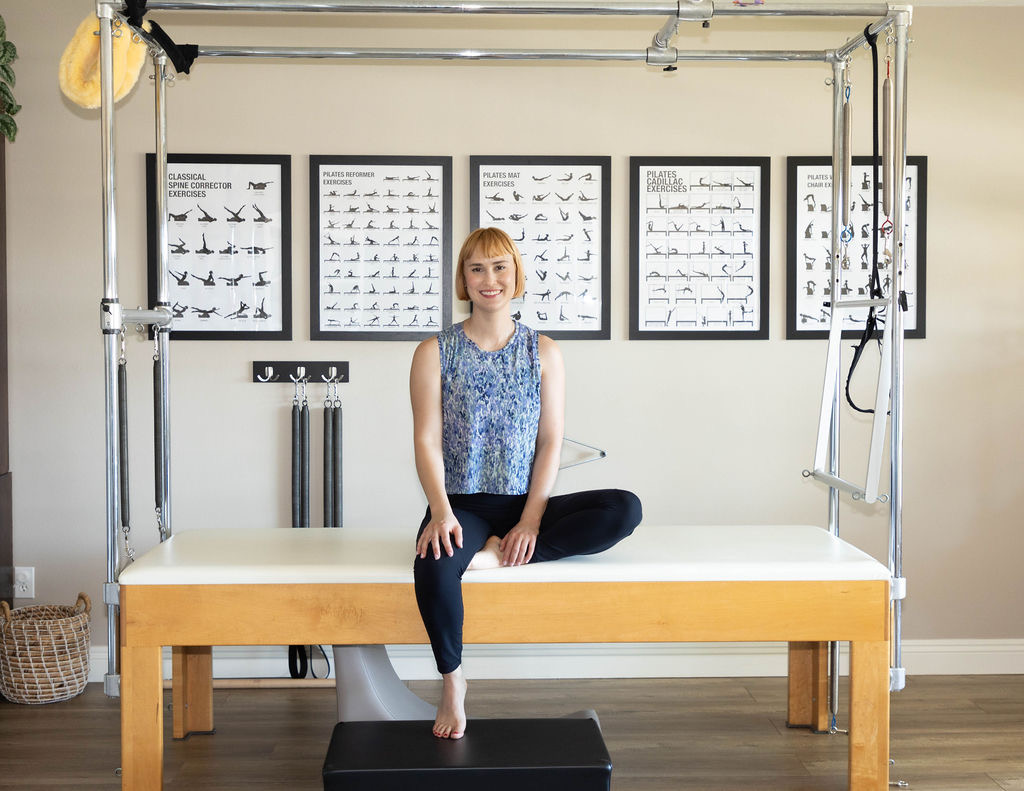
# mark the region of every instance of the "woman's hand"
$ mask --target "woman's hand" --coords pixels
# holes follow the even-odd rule
[[[423,559],[429,550],[435,559],[440,559],[441,546],[450,558],[453,554],[453,538],[455,546],[461,549],[463,545],[463,539],[462,528],[454,514],[450,511],[437,518],[432,517],[430,521],[419,537],[416,547],[417,556]]]
[[[502,553],[502,566],[514,566],[528,564],[533,555],[540,525],[520,521],[510,530],[500,542],[499,547]]]

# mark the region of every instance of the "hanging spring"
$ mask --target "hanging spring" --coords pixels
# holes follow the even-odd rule
[[[120,331],[120,352],[118,362],[118,437],[120,461],[120,470],[119,491],[121,510],[121,528],[125,551],[129,564],[135,560],[135,553],[130,541],[129,485],[128,478],[127,404],[127,386],[126,327],[122,324]]]

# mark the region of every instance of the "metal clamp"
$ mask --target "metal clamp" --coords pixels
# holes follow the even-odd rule
[[[101,314],[100,319],[101,331],[105,334],[115,334],[120,332],[124,322],[124,313],[123,308],[118,301],[104,299],[101,301],[100,308]]]
[[[114,582],[115,583],[104,583],[102,591],[104,604],[109,605],[119,605],[119,591],[120,587],[118,583]]]
[[[677,16],[680,21],[708,21],[713,17],[714,11],[714,5],[712,0],[679,0],[678,7]]]
[[[902,691],[906,685],[906,669],[901,667],[890,668],[890,691],[893,692]]]
[[[647,52],[646,61],[647,65],[657,65],[662,66],[675,64],[678,60],[678,52],[676,48],[664,48],[650,47],[645,51]]]
[[[902,600],[906,598],[906,578],[902,577],[895,577],[890,580],[890,599],[894,601],[897,600]]]

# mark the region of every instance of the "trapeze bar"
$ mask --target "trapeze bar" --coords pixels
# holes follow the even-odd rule
[[[357,0],[200,0],[148,0],[147,10],[202,10],[276,12],[418,13],[610,15],[634,16],[641,15],[671,15],[683,20],[690,18],[687,11],[694,10],[693,19],[702,18],[705,12],[698,7],[704,4],[686,0],[663,2],[574,2],[570,0],[525,0],[518,2],[503,0],[477,0],[473,2],[440,2],[428,0],[404,0],[400,2],[369,2]],[[885,3],[848,4],[840,3],[774,3],[770,5],[737,5],[715,2],[713,15],[880,17],[888,14],[889,6]],[[99,5],[124,6],[120,0],[99,0]]]
[[[846,492],[854,496],[855,499],[863,498],[865,493],[863,489],[856,485],[843,479],[820,470],[814,470],[810,474],[814,479],[827,484],[834,489]]]
[[[785,62],[808,61],[823,62],[829,60],[829,54],[821,51],[714,51],[638,50],[526,50],[436,49],[338,48],[304,47],[300,48],[224,46],[199,46],[198,57],[223,58],[238,58],[245,57],[295,59],[355,59],[406,60],[425,59],[448,60],[592,60],[648,62],[660,65],[682,61],[768,61]]]
[[[835,302],[834,307],[841,309],[853,308],[876,307],[884,307],[890,304],[890,300],[886,298],[876,298],[874,299],[844,300]]]

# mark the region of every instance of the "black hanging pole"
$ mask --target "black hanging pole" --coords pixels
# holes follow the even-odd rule
[[[323,503],[324,527],[334,527],[334,475],[333,466],[334,454],[333,445],[334,423],[334,408],[331,399],[330,383],[328,383],[324,404],[323,449]]]
[[[300,409],[299,411],[298,386],[296,382],[296,389],[291,411],[291,436],[292,440],[291,457],[292,527],[301,527],[301,499],[300,488],[301,466],[300,460],[301,454]]]
[[[334,406],[333,429],[333,481],[334,527],[343,527],[343,468],[342,464],[343,450],[343,420],[342,403],[336,386]]]
[[[310,527],[309,513],[310,487],[310,439],[309,408],[305,393],[305,384],[303,381],[303,397],[301,413],[301,527]]]
[[[295,386],[291,412],[291,462],[292,528],[308,526],[308,513],[305,523],[302,518],[303,502],[302,474],[303,468],[302,462],[304,448],[309,448],[307,443],[304,447],[299,396],[299,379],[293,378]],[[305,646],[290,645],[288,649],[288,665],[291,678],[297,679],[306,677],[308,670],[308,661]],[[307,476],[306,481],[308,490],[308,457],[306,467]],[[308,442],[308,424],[307,424],[306,438]],[[308,419],[308,406],[305,413]]]

